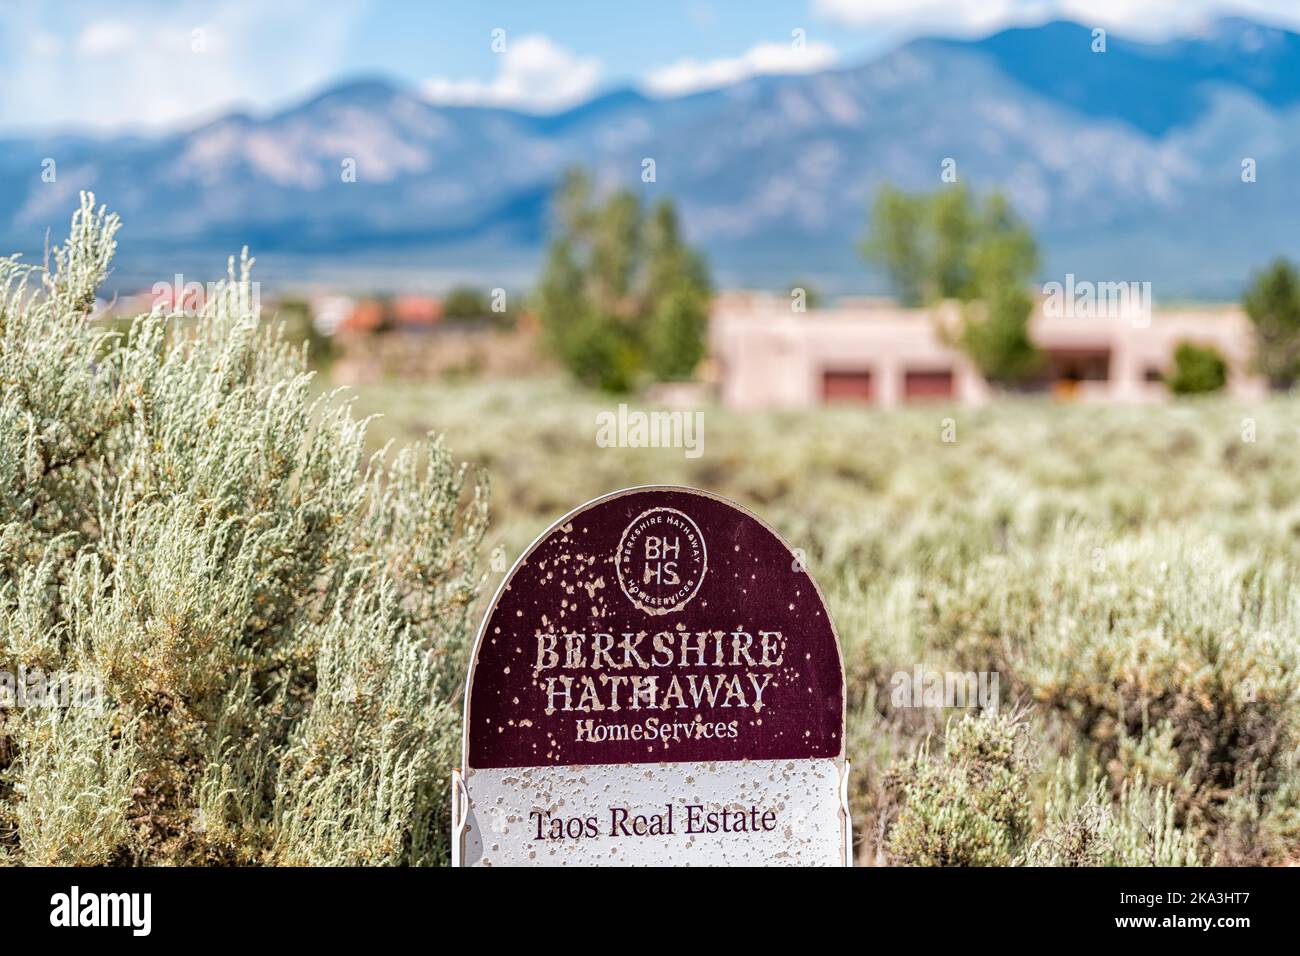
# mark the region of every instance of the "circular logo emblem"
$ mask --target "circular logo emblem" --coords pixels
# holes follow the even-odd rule
[[[703,536],[694,521],[684,513],[673,508],[656,507],[639,514],[624,530],[614,559],[621,589],[634,605],[649,614],[660,615],[678,610],[693,598],[701,585],[707,568],[707,555]]]

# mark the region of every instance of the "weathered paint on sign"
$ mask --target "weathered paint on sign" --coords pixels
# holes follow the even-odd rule
[[[453,781],[454,856],[464,864],[762,864],[842,864],[850,830],[844,802],[844,677],[837,639],[820,593],[790,548],[752,513],[716,496],[685,487],[647,487],[618,492],[590,502],[552,526],[518,561],[493,599],[476,641],[466,695],[463,771]]]

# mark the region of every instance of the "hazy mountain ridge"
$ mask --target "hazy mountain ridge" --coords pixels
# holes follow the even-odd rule
[[[620,90],[554,116],[429,104],[412,91],[375,79],[348,82],[265,118],[236,114],[159,139],[62,137],[0,141],[0,238],[30,252],[49,229],[57,237],[80,189],[91,188],[127,220],[123,254],[155,244],[226,249],[246,241],[260,251],[326,255],[385,246],[428,249],[428,262],[469,243],[488,259],[498,249],[526,259],[542,245],[550,189],[565,168],[579,162],[595,169],[603,183],[633,183],[647,195],[677,198],[689,235],[710,254],[723,282],[778,283],[804,277],[833,288],[869,288],[872,280],[855,256],[871,193],[881,180],[919,189],[936,187],[943,158],[955,158],[960,178],[977,188],[1004,187],[1038,230],[1048,255],[1043,274],[1150,279],[1169,294],[1222,294],[1273,253],[1300,254],[1292,227],[1297,194],[1285,165],[1300,142],[1300,35],[1230,18],[1193,37],[1146,45],[1109,35],[1106,53],[1092,53],[1090,29],[1070,22],[1007,30],[977,41],[918,40],[867,64],[806,75],[757,77],[724,89],[664,101]],[[48,156],[59,163],[56,183],[41,181],[41,160]],[[1258,182],[1241,182],[1242,158],[1257,160]],[[655,159],[657,182],[641,184],[642,159]],[[355,160],[357,182],[343,182],[343,163]]]

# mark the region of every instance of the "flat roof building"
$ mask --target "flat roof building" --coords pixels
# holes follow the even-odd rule
[[[950,301],[931,308],[905,308],[875,300],[795,312],[789,298],[758,293],[723,293],[714,300],[709,331],[723,403],[736,408],[808,407],[824,402],[847,401],[890,407],[904,402],[938,400],[978,404],[994,392],[966,356],[949,343],[961,320],[961,306]],[[1215,347],[1229,363],[1228,394],[1241,398],[1263,396],[1266,384],[1249,370],[1254,341],[1249,320],[1236,305],[1192,306],[1167,309],[1108,309],[1103,316],[1061,315],[1039,303],[1031,320],[1031,336],[1045,358],[1041,371],[1023,389],[1084,401],[1150,402],[1169,395],[1163,376],[1171,369],[1174,349],[1181,341]]]

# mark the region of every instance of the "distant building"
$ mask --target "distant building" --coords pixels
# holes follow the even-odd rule
[[[436,325],[443,319],[443,304],[440,300],[423,296],[406,295],[395,298],[392,304],[392,313],[395,326],[400,329],[427,329]]]
[[[727,293],[714,299],[709,336],[723,403],[738,408],[808,407],[824,402],[845,401],[889,407],[905,402],[934,400],[977,403],[990,397],[990,386],[963,354],[945,342],[944,329],[956,329],[961,313],[955,302],[918,310],[875,301],[794,312],[787,297],[751,293]],[[1228,393],[1238,398],[1257,397],[1266,391],[1264,383],[1248,371],[1253,345],[1249,320],[1237,306],[1192,306],[1102,317],[1060,317],[1044,315],[1041,305],[1031,321],[1031,335],[1046,359],[1041,373],[1025,389],[1083,401],[1156,402],[1169,394],[1162,378],[1170,370],[1174,348],[1185,341],[1218,348],[1229,364]]]
[[[381,330],[385,323],[386,316],[384,303],[377,300],[363,300],[355,302],[350,312],[336,327],[336,333],[346,336],[356,336],[372,334]]]
[[[333,323],[333,332],[349,336],[363,336],[383,331],[420,330],[432,329],[442,322],[444,313],[442,300],[430,297],[415,295],[404,295],[389,299],[363,299],[348,303],[348,312]]]

